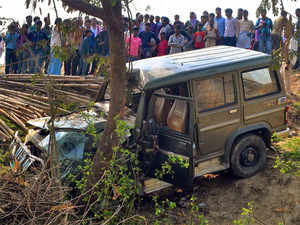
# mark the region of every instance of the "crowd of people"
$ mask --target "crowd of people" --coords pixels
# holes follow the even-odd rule
[[[300,8],[296,9],[295,14],[297,19],[295,28],[289,21],[287,12],[282,10],[280,16],[273,21],[267,16],[267,10],[261,10],[261,15],[255,23],[248,18],[248,10],[238,9],[237,15],[233,16],[233,9],[225,9],[225,17],[222,16],[222,9],[218,7],[214,13],[203,12],[199,21],[195,12],[190,12],[190,19],[184,23],[180,19],[180,15],[175,15],[173,24],[168,17],[163,17],[137,13],[134,19],[123,18],[126,52],[128,59],[132,61],[152,57],[159,56],[221,45],[234,46],[258,51],[270,54],[284,46],[294,36],[298,42],[298,60],[293,69],[300,67]],[[26,16],[26,23],[21,26],[15,21],[8,26],[8,32],[0,37],[6,44],[5,73],[38,73],[43,72],[57,75],[61,74],[61,69],[64,64],[64,75],[81,75],[94,74],[97,66],[97,60],[90,61],[86,59],[91,55],[109,56],[109,38],[105,24],[95,18],[90,19],[89,17],[63,20],[57,17],[52,28],[49,17],[44,17],[44,24],[39,17],[35,17],[32,23],[32,16]],[[63,62],[57,56],[58,48],[72,46],[73,51]],[[65,27],[72,29],[61,29]]]

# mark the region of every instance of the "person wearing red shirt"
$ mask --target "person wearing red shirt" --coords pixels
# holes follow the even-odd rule
[[[139,60],[141,57],[141,52],[142,40],[138,37],[138,33],[139,29],[138,27],[134,27],[133,30],[133,34],[130,40],[130,37],[127,37],[126,42],[126,46],[127,50],[128,62],[129,60],[134,61]]]
[[[157,49],[157,56],[163,56],[168,54],[168,41],[166,39],[166,35],[163,31],[161,34],[160,32],[160,42]]]
[[[194,48],[196,49],[200,49],[205,47],[205,33],[206,32],[202,31],[203,26],[200,24],[199,23],[197,32],[195,32],[193,38],[194,44]]]

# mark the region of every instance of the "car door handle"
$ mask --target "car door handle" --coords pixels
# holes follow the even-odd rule
[[[229,111],[229,114],[234,114],[238,112],[238,109],[233,109]]]

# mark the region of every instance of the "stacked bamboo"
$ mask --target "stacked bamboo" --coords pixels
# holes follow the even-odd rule
[[[17,125],[25,131],[29,130],[26,125],[27,120],[38,118],[49,115],[50,109],[50,104],[48,98],[49,90],[53,90],[57,102],[65,104],[73,103],[78,106],[87,106],[91,101],[95,100],[98,91],[103,82],[103,79],[94,77],[64,76],[38,77],[27,75],[4,75],[0,77],[0,114],[8,119]],[[15,132],[1,119],[0,119],[0,140],[6,141],[12,138]],[[68,111],[58,106],[58,110],[63,113],[67,113]]]

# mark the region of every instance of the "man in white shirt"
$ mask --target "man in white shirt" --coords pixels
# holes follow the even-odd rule
[[[226,15],[225,24],[224,41],[224,45],[231,46],[236,46],[236,39],[238,31],[238,20],[232,17],[232,9],[229,8],[225,10]]]

